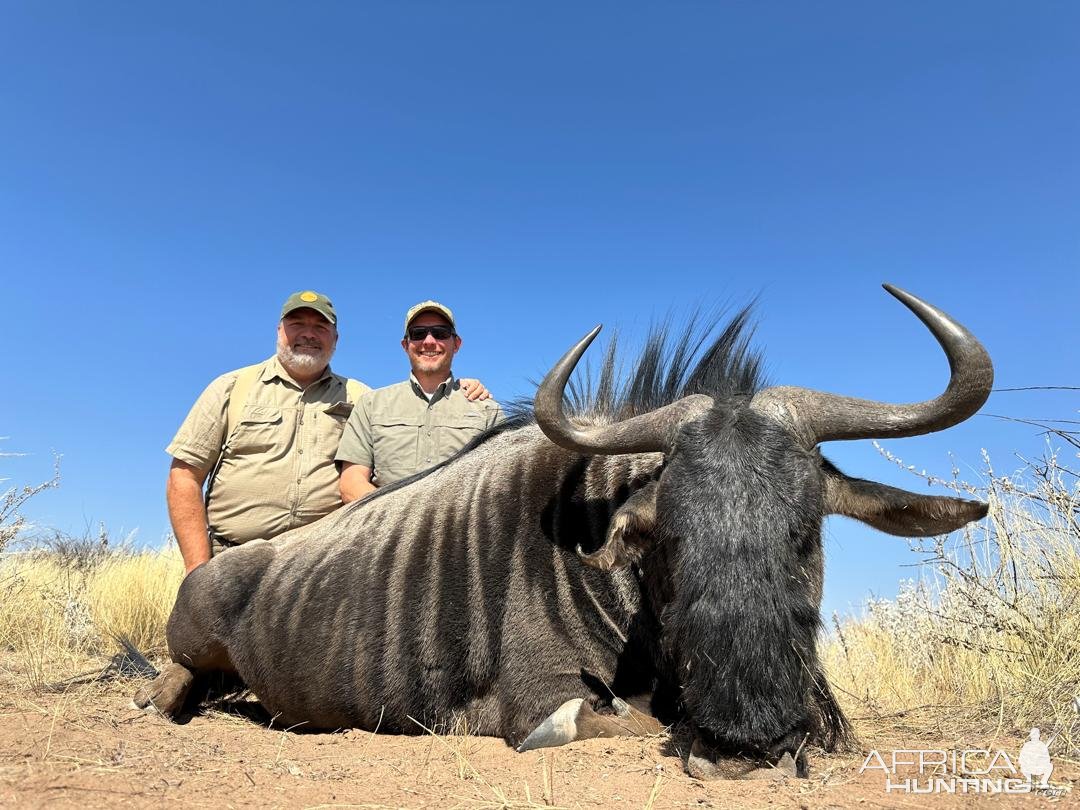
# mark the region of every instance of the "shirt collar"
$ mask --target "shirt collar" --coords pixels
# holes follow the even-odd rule
[[[410,373],[409,380],[414,393],[430,402],[449,396],[451,392],[457,388],[457,381],[452,374],[438,386],[429,398],[428,396],[413,373]]]

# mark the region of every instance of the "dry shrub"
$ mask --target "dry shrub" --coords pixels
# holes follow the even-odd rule
[[[59,457],[56,457],[54,463],[54,473],[51,479],[35,486],[11,487],[0,496],[0,555],[23,532],[30,527],[19,511],[27,501],[45,490],[57,488],[60,480]],[[17,453],[0,452],[0,458],[21,455]],[[0,483],[7,482],[7,478],[0,478]]]
[[[1080,745],[1080,571],[1080,476],[1052,454],[1012,475],[997,474],[987,459],[985,486],[923,477],[989,503],[989,518],[954,535],[912,544],[924,563],[922,580],[905,584],[894,600],[870,600],[861,618],[833,619],[834,628],[823,650],[832,680],[858,709],[879,716],[922,707],[932,709],[937,716],[952,715],[985,730],[1026,735],[1028,729],[1037,725],[1059,754],[1073,753]]]

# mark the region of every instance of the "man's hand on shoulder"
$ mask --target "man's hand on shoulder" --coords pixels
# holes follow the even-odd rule
[[[488,390],[478,379],[470,378],[460,378],[461,391],[465,394],[467,401],[483,401],[491,398],[491,394]]]

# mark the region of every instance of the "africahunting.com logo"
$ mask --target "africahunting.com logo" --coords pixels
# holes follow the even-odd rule
[[[886,793],[915,794],[1022,794],[1035,793],[1048,796],[1059,796],[1065,794],[1065,788],[1053,786],[1048,782],[1054,768],[1047,743],[1042,741],[1039,729],[1034,727],[1015,758],[1003,750],[977,749],[948,750],[942,749],[899,749],[884,753],[871,749],[858,773],[879,770],[884,774]]]

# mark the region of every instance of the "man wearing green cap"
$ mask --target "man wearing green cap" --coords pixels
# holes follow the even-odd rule
[[[347,502],[363,497],[378,487],[397,481],[429,468],[449,458],[470,441],[503,417],[495,400],[472,401],[464,395],[460,381],[453,376],[451,368],[453,358],[462,345],[451,309],[437,302],[428,300],[413,306],[406,314],[402,347],[409,359],[412,373],[407,381],[362,394],[347,422],[336,457],[341,468],[340,487],[342,501]]]
[[[328,365],[338,343],[337,316],[332,303],[325,295],[310,290],[291,294],[281,309],[275,356],[261,363],[224,374],[212,382],[200,396],[166,450],[173,458],[167,485],[167,501],[173,530],[188,572],[221,550],[258,538],[270,538],[321,518],[341,505],[335,456],[344,426],[355,403],[369,386],[333,373]],[[487,396],[486,388],[470,380],[469,396]]]

